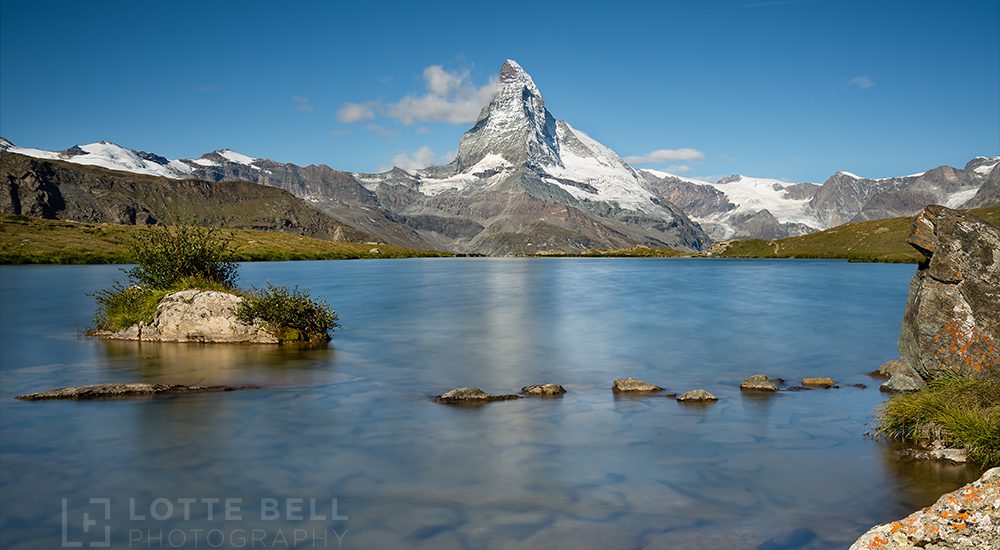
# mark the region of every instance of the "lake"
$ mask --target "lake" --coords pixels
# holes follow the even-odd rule
[[[94,312],[92,293],[122,276],[117,266],[0,266],[0,547],[55,548],[62,543],[109,541],[120,548],[719,548],[802,549],[843,548],[872,525],[904,516],[980,475],[976,467],[897,461],[892,445],[864,437],[875,407],[885,399],[867,373],[893,357],[913,265],[853,264],[840,261],[632,259],[419,259],[243,264],[241,285],[295,284],[330,302],[343,323],[328,349],[106,342],[82,336]],[[263,390],[104,402],[19,402],[13,396],[62,386],[124,381],[260,384]],[[477,386],[498,394],[552,381],[568,389],[564,398],[516,400],[469,408],[436,404],[430,397],[457,386]],[[686,405],[662,396],[617,397],[609,390],[614,377],[634,376],[678,392],[703,387],[720,397],[713,405]],[[841,388],[761,395],[740,394],[739,381],[757,372],[794,381],[805,376],[831,376]]]

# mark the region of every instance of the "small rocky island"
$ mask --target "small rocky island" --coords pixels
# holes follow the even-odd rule
[[[137,266],[126,271],[129,281],[95,293],[98,309],[90,335],[110,339],[163,342],[234,343],[275,344],[290,342],[323,343],[330,341],[330,331],[338,326],[336,313],[323,301],[312,299],[306,291],[271,285],[263,289],[242,290],[236,286],[237,264],[229,258],[229,237],[219,235],[215,229],[195,226],[153,226],[141,235],[134,248]]]

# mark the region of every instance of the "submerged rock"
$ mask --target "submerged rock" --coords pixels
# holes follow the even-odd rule
[[[703,389],[694,389],[686,392],[677,397],[677,401],[684,402],[705,402],[716,401],[718,398],[711,393]]]
[[[898,345],[901,358],[927,380],[938,370],[954,370],[976,372],[1000,368],[1000,281],[1000,229],[970,214],[931,204],[917,215],[907,242],[926,257],[911,281]]]
[[[941,441],[935,441],[933,445],[929,448],[915,449],[906,449],[900,452],[902,457],[918,460],[936,460],[949,462],[958,464],[962,464],[968,462],[968,451],[964,448],[948,448],[943,445]]]
[[[652,384],[633,378],[619,378],[614,380],[612,388],[613,392],[620,393],[649,393],[662,391],[664,388]]]
[[[519,396],[511,394],[497,395],[488,394],[481,389],[476,387],[459,387],[451,390],[440,395],[436,396],[435,400],[441,403],[452,404],[479,404],[493,401],[519,399]]]
[[[744,391],[752,391],[775,392],[779,390],[779,383],[763,374],[755,374],[748,377],[741,382],[740,389]]]
[[[802,378],[802,386],[809,387],[836,387],[836,382],[832,378],[826,377],[809,377],[805,378]]]
[[[279,343],[279,338],[259,323],[248,325],[238,319],[236,313],[243,299],[239,296],[226,292],[191,289],[170,293],[161,300],[152,323],[134,325],[118,332],[94,332],[96,336],[111,339],[170,342],[241,343]]]
[[[994,468],[984,473],[980,479],[942,496],[933,505],[916,512],[901,520],[873,527],[851,546],[849,550],[912,550],[918,548],[933,548],[938,550],[965,549],[1000,549],[1000,468]]]
[[[921,390],[927,386],[926,382],[914,371],[910,372],[901,372],[894,374],[885,382],[880,387],[881,391],[888,392],[909,392]]]
[[[114,383],[60,388],[48,391],[33,393],[17,396],[16,399],[30,401],[60,399],[82,400],[91,399],[124,399],[169,394],[216,392],[222,392],[252,389],[259,389],[261,386],[249,385],[232,386],[226,385],[214,385],[208,386],[171,384],[131,383]]]
[[[523,395],[535,397],[552,397],[565,395],[566,391],[565,388],[558,384],[553,384],[548,384],[533,385],[522,387],[520,393]]]

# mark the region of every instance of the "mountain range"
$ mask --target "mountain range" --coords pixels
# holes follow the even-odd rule
[[[972,158],[962,169],[943,166],[918,174],[882,179],[865,178],[839,171],[821,184],[733,175],[711,183],[649,169],[634,169],[612,150],[549,112],[532,77],[513,60],[507,60],[500,69],[497,92],[462,138],[455,159],[447,165],[409,171],[398,168],[374,174],[342,172],[325,165],[304,166],[251,157],[224,148],[196,158],[176,160],[106,142],[75,146],[58,152],[19,147],[0,137],[0,148],[6,156],[48,160],[62,167],[85,165],[170,180],[242,181],[285,190],[331,218],[334,223],[357,229],[352,238],[363,235],[399,245],[495,255],[536,253],[546,251],[576,252],[590,248],[646,246],[701,250],[713,241],[748,237],[772,239],[805,234],[849,222],[909,215],[932,203],[961,208],[1000,205],[1000,156]],[[3,210],[13,213],[12,201],[0,201]],[[7,173],[8,184],[22,175]]]

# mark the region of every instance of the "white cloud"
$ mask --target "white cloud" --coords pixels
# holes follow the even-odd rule
[[[434,161],[434,153],[429,147],[423,146],[411,154],[406,152],[401,152],[393,156],[392,161],[392,165],[400,168],[409,171],[425,168],[432,165]]]
[[[399,131],[384,127],[384,126],[373,124],[366,125],[366,129],[377,136],[389,138],[391,137],[395,137],[399,135]]]
[[[441,155],[437,156],[429,146],[423,146],[412,153],[404,152],[400,152],[392,156],[391,165],[384,165],[379,167],[379,171],[385,171],[390,170],[393,166],[398,167],[410,172],[435,165],[442,165],[451,162],[457,155],[457,150],[450,150]]]
[[[496,90],[496,79],[492,78],[489,82],[481,86],[476,86],[471,82],[468,71],[450,72],[439,65],[431,65],[424,70],[423,75],[427,92],[421,95],[412,94],[386,106],[386,115],[410,125],[418,121],[427,122],[447,122],[453,124],[467,124],[475,121],[484,105],[489,102]]]
[[[859,90],[865,90],[875,85],[874,81],[871,77],[864,75],[859,75],[847,81],[847,85],[855,86]]]
[[[374,101],[359,103],[346,103],[338,110],[337,115],[338,121],[345,123],[353,123],[373,119],[375,115],[374,109],[378,103]]]
[[[665,168],[665,171],[672,173],[685,173],[690,171],[691,167],[687,165],[672,165]]]
[[[297,110],[303,112],[313,112],[314,108],[308,98],[300,96],[294,96],[291,98]]]
[[[696,149],[688,148],[682,148],[680,149],[658,149],[644,155],[634,155],[624,157],[624,161],[635,164],[660,164],[669,162],[684,161],[699,161],[704,158],[704,154]]]

